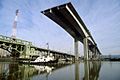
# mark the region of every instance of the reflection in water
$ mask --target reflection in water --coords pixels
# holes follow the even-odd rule
[[[79,80],[79,62],[75,62],[75,80]]]
[[[46,79],[48,80],[48,75],[49,77],[51,73],[54,69],[54,71],[60,68],[62,68],[67,65],[63,64],[61,64],[54,66],[42,66],[38,65],[40,66],[36,65],[21,65],[14,63],[5,64],[3,63],[4,64],[0,64],[0,80],[29,80],[34,76],[42,75],[42,74],[46,75]],[[101,66],[101,62],[99,61],[92,61],[94,62],[85,61],[84,64],[84,77],[81,79],[86,80],[98,80],[99,76],[99,74]],[[80,80],[80,66],[79,62],[76,62],[75,65],[75,80]]]
[[[19,76],[20,72],[19,74],[18,69],[19,71],[18,66],[17,64],[6,64],[2,63],[1,65],[0,63],[0,69],[1,67],[0,72],[0,80],[17,80],[19,78],[20,79],[22,77]]]
[[[8,74],[9,72],[9,68],[8,70],[9,65],[7,64],[3,64],[5,63],[1,64],[0,65],[0,80],[5,80],[7,78],[2,76],[4,76]]]
[[[30,65],[32,66],[26,65],[21,65],[15,64],[11,63],[13,64],[9,63],[11,64],[0,64],[0,80],[29,80],[31,76],[32,77],[35,75],[47,73],[46,77],[48,77],[48,76],[54,68],[55,67],[44,66]]]
[[[50,73],[51,75],[51,73],[54,68],[55,67],[44,66],[30,65],[22,65],[21,67],[20,65],[20,70],[22,74],[21,75],[22,79],[20,80],[28,80],[32,78],[32,77],[37,75],[46,74],[46,79]]]
[[[85,72],[83,80],[98,80],[99,76],[99,74],[101,66],[101,62],[100,61],[96,61],[88,62],[90,61],[85,61],[84,64],[84,72]]]
[[[2,63],[4,64],[0,63],[0,80],[31,80],[33,76],[34,76],[38,75],[36,76],[44,74],[45,76],[46,74],[46,79],[48,80],[48,76],[50,75],[52,71],[57,69],[62,68],[67,65],[69,64],[63,64],[55,65],[54,67],[52,66],[42,66],[38,65],[40,66],[36,65],[20,65],[16,63]],[[38,78],[37,80],[39,80]]]
[[[19,70],[18,64],[9,64],[9,73],[7,77],[8,80],[17,80],[18,77],[19,79],[22,78],[18,75],[20,74],[18,70]]]
[[[65,65],[67,64],[61,64],[53,66],[52,65],[50,66],[46,66],[40,65],[42,66],[38,65],[40,66],[36,65],[20,65],[16,63],[0,63],[0,80],[31,80],[35,75],[36,77],[37,75],[38,79],[32,79],[35,80],[39,80],[39,77],[41,75],[45,75],[47,80],[48,80],[48,77],[49,76],[53,76],[51,75],[50,75],[53,70],[55,72],[56,70],[59,71],[58,69],[63,68],[63,67],[68,65],[69,64]],[[80,63],[82,62],[78,63],[80,62],[76,62],[74,67],[75,73],[73,76],[75,76],[75,80],[81,80],[79,79],[86,80],[98,80],[99,76],[99,74],[101,66],[101,62],[99,61],[85,61],[84,64],[84,68],[82,67],[80,67]],[[84,76],[81,77],[80,74],[80,70],[84,70]],[[58,77],[60,75],[59,73]],[[49,80],[53,80],[51,79],[49,79]],[[70,74],[69,72],[68,74]]]
[[[89,80],[89,72],[90,66],[88,61],[85,61],[84,66],[84,72],[85,72],[83,80]]]
[[[120,72],[119,70],[120,62],[111,62],[112,66],[111,66],[109,62],[102,62],[102,68],[100,71],[101,66],[101,62],[99,61],[87,61],[83,62],[77,62],[73,65],[68,66],[65,64],[60,64],[53,66],[54,65],[48,66],[42,66],[38,65],[40,66],[34,65],[20,65],[16,63],[5,63],[1,62],[0,65],[0,80],[99,80],[97,79],[104,80],[119,80],[120,78],[119,74]]]
[[[34,67],[37,71],[38,69],[38,74],[46,73],[46,77],[48,80],[48,75],[50,75],[52,71],[54,68],[55,67],[43,66],[34,65]]]
[[[99,61],[85,61],[84,64],[84,75],[83,80],[98,80],[99,76],[99,74],[101,66],[101,62]],[[79,62],[76,62],[75,65],[75,80],[80,80],[80,76],[79,78],[80,75],[79,68],[80,65]]]
[[[53,66],[54,65],[48,66],[42,66],[38,65],[40,66],[34,65],[20,65],[16,63],[5,63],[1,62],[0,65],[0,80],[100,80],[98,79],[103,80],[120,80],[120,76],[119,75],[120,71],[119,66],[120,66],[120,62],[111,62],[112,66],[111,67],[110,62],[102,62],[102,69],[100,69],[101,67],[101,62],[99,61],[87,61],[85,62],[76,62],[76,63],[72,65],[68,65],[68,66],[64,64],[55,65]]]

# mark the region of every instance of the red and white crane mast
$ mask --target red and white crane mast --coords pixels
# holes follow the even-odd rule
[[[16,38],[17,26],[17,24],[19,11],[17,8],[16,13],[16,15],[13,23],[12,34],[12,38]]]

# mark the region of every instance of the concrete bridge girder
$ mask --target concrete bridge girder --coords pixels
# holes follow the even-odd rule
[[[89,47],[92,45],[93,46],[97,47],[95,42],[91,35],[91,34],[85,25],[82,20],[79,16],[75,9],[74,8],[71,3],[66,3],[68,4],[65,4],[58,6],[42,11],[42,13],[55,22],[59,25],[71,35],[74,39],[74,51],[76,60],[77,60],[79,56],[78,51],[78,42],[77,40],[81,41],[83,43],[84,47],[84,55],[86,60],[90,59],[89,58],[89,51],[90,53],[91,58],[92,56],[91,57],[92,53],[96,54],[96,48],[94,51],[92,47]],[[89,45],[90,43],[91,45]]]

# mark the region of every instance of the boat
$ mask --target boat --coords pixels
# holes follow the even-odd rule
[[[56,63],[58,62],[58,59],[54,59],[54,57],[48,56],[47,57],[43,56],[41,56],[37,57],[34,61],[19,61],[19,63],[27,64],[40,65],[46,65]]]

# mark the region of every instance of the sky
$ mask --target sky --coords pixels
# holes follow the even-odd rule
[[[91,33],[98,46],[100,50],[103,55],[110,55],[108,54],[115,55],[119,55],[120,53],[120,0],[0,0],[0,35],[10,36],[12,35],[12,31],[13,23],[15,16],[15,12],[18,8],[19,9],[19,13],[17,27],[17,38],[33,42],[34,45],[44,48],[48,48],[47,47],[46,43],[49,43],[50,49],[51,49],[63,52],[67,52],[70,54],[74,54],[74,44],[73,42],[74,40],[67,32],[54,22],[41,13],[43,10],[66,3],[71,2],[76,10],[80,16]],[[80,41],[79,43],[79,54],[82,55],[83,55],[83,45]]]

